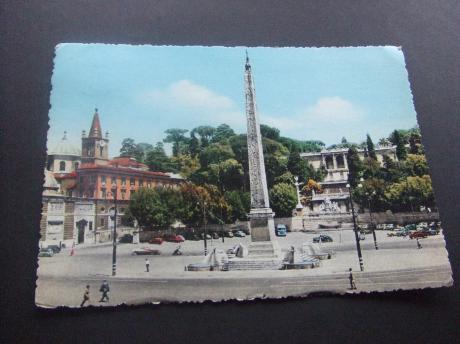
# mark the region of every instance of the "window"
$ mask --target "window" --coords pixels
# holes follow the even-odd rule
[[[66,169],[66,165],[65,161],[60,161],[59,166],[59,170],[61,171],[65,171]]]
[[[121,192],[121,197],[123,201],[125,198],[125,193],[126,193],[123,189]]]
[[[144,182],[141,178],[139,181],[139,187],[143,187]]]
[[[130,180],[130,186],[134,186],[135,184],[135,179],[131,177]]]
[[[112,185],[116,185],[116,176],[111,176],[111,181]]]
[[[101,183],[104,183],[105,185],[106,181],[106,176],[102,175],[104,176],[101,176]]]
[[[95,175],[91,175],[90,178],[90,183],[93,184],[95,183],[96,177]]]
[[[92,231],[93,222],[91,221],[89,221],[89,231]]]
[[[75,162],[74,164],[74,168],[76,171],[79,167],[79,162]]]
[[[101,196],[102,198],[106,198],[107,196],[106,189],[104,188],[102,189],[101,190]]]
[[[126,177],[122,177],[122,181],[121,182],[122,186],[125,186],[126,184]]]
[[[105,222],[104,224],[104,218],[101,218],[100,221],[100,226],[104,226]]]
[[[84,182],[84,177],[82,176],[80,176],[79,180],[80,184],[83,184]]]

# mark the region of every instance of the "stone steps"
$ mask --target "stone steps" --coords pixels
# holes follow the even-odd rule
[[[273,259],[235,259],[231,260],[223,266],[223,270],[228,271],[233,271],[254,270],[279,270],[283,268],[283,264],[281,260]]]

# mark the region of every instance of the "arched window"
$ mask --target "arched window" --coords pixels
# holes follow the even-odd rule
[[[65,171],[66,169],[66,165],[65,161],[61,161],[59,165],[59,170],[61,171]]]
[[[79,162],[75,162],[74,165],[75,170],[77,170],[79,166]]]

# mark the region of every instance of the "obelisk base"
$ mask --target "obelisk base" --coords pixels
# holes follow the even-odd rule
[[[279,247],[275,237],[274,218],[274,214],[271,208],[253,208],[249,214],[251,233],[251,242],[248,248],[248,258],[278,258],[281,256]]]

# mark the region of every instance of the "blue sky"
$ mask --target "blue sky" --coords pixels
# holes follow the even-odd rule
[[[94,109],[98,107],[103,131],[110,132],[110,156],[118,155],[122,139],[130,136],[137,142],[156,143],[164,138],[164,131],[169,128],[191,129],[199,125],[217,125],[227,122],[236,132],[243,133],[246,129],[244,87],[245,48],[150,46],[91,44],[61,44],[57,47],[52,82],[49,140],[47,145],[52,148],[61,138],[66,129],[69,141],[80,146],[81,130],[89,130]],[[395,128],[410,128],[417,124],[402,50],[395,47],[360,47],[356,48],[248,48],[256,87],[257,105],[261,122],[279,128],[283,136],[306,140],[322,140],[328,145],[339,142],[344,135],[349,141],[362,142],[368,132],[376,143],[380,137],[387,136]]]

